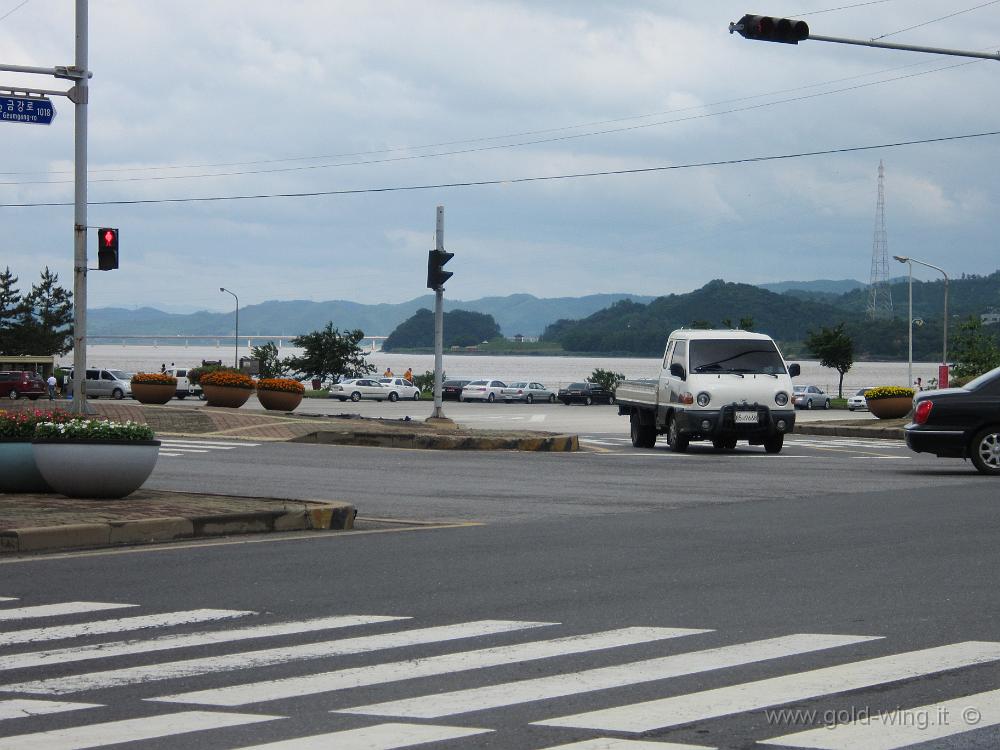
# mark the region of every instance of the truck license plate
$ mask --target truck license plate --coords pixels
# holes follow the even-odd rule
[[[758,423],[758,413],[755,411],[735,411],[735,424],[754,424]]]

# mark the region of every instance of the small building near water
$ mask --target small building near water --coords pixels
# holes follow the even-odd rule
[[[19,355],[0,355],[0,370],[6,371],[10,370],[17,371],[22,371],[27,370],[36,372],[40,374],[45,378],[52,374],[56,368],[56,355],[41,356]]]

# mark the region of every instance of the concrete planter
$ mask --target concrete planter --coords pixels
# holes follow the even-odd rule
[[[143,404],[157,404],[161,405],[169,402],[177,392],[176,385],[153,383],[139,383],[133,382],[131,386],[133,398]]]
[[[890,397],[892,398],[874,399],[867,399],[868,408],[872,415],[880,419],[891,419],[904,417],[910,412],[913,406],[913,399],[910,397]]]
[[[299,406],[303,398],[303,394],[285,391],[263,390],[258,390],[257,393],[258,400],[265,409],[288,412],[292,411]]]
[[[88,440],[54,441],[37,440],[32,442],[33,455],[40,474],[54,491],[69,497],[92,498],[122,498],[133,492],[143,484],[154,469],[158,456],[160,441],[106,441]]]
[[[7,439],[0,439],[0,493],[52,493],[52,489],[44,479],[38,469],[35,461],[31,441]]]
[[[251,388],[221,386],[202,383],[202,387],[204,396],[208,406],[235,408],[242,406],[255,391]]]

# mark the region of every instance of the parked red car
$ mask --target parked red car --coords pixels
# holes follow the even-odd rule
[[[38,374],[32,371],[0,371],[0,396],[15,400],[23,396],[33,400],[47,394],[47,386],[45,380]]]

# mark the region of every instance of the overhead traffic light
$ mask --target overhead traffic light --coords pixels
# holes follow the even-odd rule
[[[440,289],[447,280],[453,276],[452,272],[444,271],[443,267],[455,254],[439,250],[430,250],[428,257],[427,287],[434,290]]]
[[[104,271],[118,269],[119,230],[116,228],[105,228],[98,229],[98,269]]]
[[[767,41],[791,44],[796,44],[809,38],[809,27],[805,21],[783,18],[746,14],[738,22],[730,24],[730,33],[735,31],[747,39]]]

